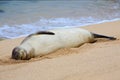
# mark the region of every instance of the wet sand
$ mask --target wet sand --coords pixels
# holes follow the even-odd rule
[[[111,36],[117,37],[117,40],[112,41],[104,39],[98,39],[98,41],[94,43],[87,43],[77,48],[63,49],[57,51],[48,55],[41,57],[34,58],[30,60],[20,60],[18,61],[11,59],[11,55],[12,49],[16,46],[20,44],[20,42],[25,38],[19,38],[15,39],[7,40],[0,41],[0,80],[120,80],[120,75],[119,77],[120,71],[120,39],[119,41],[120,35],[120,21],[113,21],[115,22],[110,22],[87,26],[81,27],[86,29],[90,30],[89,31],[97,33],[106,35]]]

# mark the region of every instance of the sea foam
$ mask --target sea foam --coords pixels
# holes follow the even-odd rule
[[[39,31],[54,29],[66,28],[77,27],[83,26],[87,25],[96,24],[100,23],[113,21],[120,20],[119,18],[114,19],[110,20],[101,20],[95,19],[91,17],[86,17],[88,18],[79,18],[75,19],[69,18],[54,18],[48,19],[42,18],[38,21],[32,23],[26,24],[16,25],[18,24],[10,26],[8,25],[4,25],[0,27],[0,37],[13,38],[15,38],[29,35],[29,34]]]

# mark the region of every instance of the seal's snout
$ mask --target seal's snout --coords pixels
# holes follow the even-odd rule
[[[27,54],[25,50],[18,47],[15,47],[12,52],[12,59],[21,60],[19,59],[23,60],[21,59],[26,59],[26,56]]]

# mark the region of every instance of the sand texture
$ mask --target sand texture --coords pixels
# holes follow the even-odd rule
[[[77,48],[63,49],[57,51],[48,55],[41,57],[34,58],[30,60],[20,60],[18,61],[11,59],[11,55],[12,49],[16,46],[20,44],[20,42],[25,38],[22,38],[7,40],[0,41],[0,80],[120,80],[120,39],[119,41],[120,35],[120,21],[113,21],[115,22],[110,22],[99,24],[88,26],[82,27],[92,32],[106,35],[111,36],[117,37],[117,40],[112,41],[104,39],[98,39],[98,41],[94,43],[87,43]]]

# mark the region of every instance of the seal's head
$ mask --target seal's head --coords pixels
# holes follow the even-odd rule
[[[12,58],[17,60],[24,59],[29,59],[29,57],[27,57],[27,51],[26,50],[19,47],[15,47],[12,52]]]

